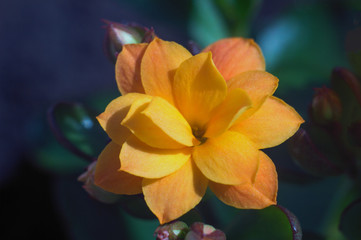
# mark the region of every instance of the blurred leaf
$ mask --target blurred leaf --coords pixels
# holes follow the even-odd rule
[[[361,197],[353,202],[347,207],[346,207],[341,216],[340,223],[339,227],[343,234],[350,240],[359,240],[361,236],[361,218],[360,220],[361,212]]]
[[[302,231],[299,223],[296,217],[288,210],[283,207],[275,205],[277,206],[271,206],[262,210],[255,210],[249,211],[249,215],[243,219],[239,219],[238,223],[233,226],[231,230],[226,233],[228,239],[232,240],[236,240],[240,239],[245,240],[262,240],[266,239],[289,240],[302,240]]]
[[[78,156],[92,161],[101,151],[104,147],[108,139],[106,135],[97,122],[95,118],[96,114],[92,112],[81,104],[77,103],[68,103],[62,102],[53,106],[48,113],[48,119],[52,130],[57,140],[66,148]]]
[[[349,61],[351,65],[358,75],[358,77],[361,77],[361,51],[360,51],[353,53],[349,53],[348,55]]]
[[[303,88],[312,82],[319,84],[327,80],[333,67],[337,65],[342,65],[345,61],[338,35],[336,27],[332,24],[330,9],[324,7],[324,5],[309,4],[305,5],[297,5],[297,8],[292,9],[265,27],[263,31],[259,33],[257,39],[265,56],[267,68],[268,71],[277,76],[280,80],[280,84],[278,89],[278,93],[283,93],[290,89],[299,88]]]
[[[141,193],[137,195],[124,195],[120,196],[120,205],[122,209],[130,215],[137,218],[146,219],[156,219],[155,215],[151,212],[144,199],[144,197]]]
[[[218,40],[229,36],[228,28],[221,14],[217,8],[213,0],[193,0],[192,8],[190,17],[189,28],[191,37],[195,42],[199,43],[202,48]]]
[[[289,143],[289,149],[292,156],[295,161],[300,167],[316,176],[329,176],[338,175],[342,173],[342,169],[329,160],[326,156],[322,154],[312,141],[306,130],[300,128],[294,136],[290,138]]]
[[[85,160],[73,154],[66,149],[54,140],[48,143],[35,153],[36,164],[40,167],[44,169],[53,173],[62,174],[78,174],[87,167],[89,163]]]

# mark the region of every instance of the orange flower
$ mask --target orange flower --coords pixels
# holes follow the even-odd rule
[[[303,120],[292,107],[272,95],[278,85],[278,79],[265,71],[264,59],[259,48],[251,39],[233,38],[221,40],[209,46],[200,54],[193,56],[182,46],[156,38],[150,44],[135,44],[125,45],[117,60],[116,67],[116,80],[122,96],[112,101],[98,118],[101,125],[112,140],[99,156],[95,174],[95,183],[104,189],[117,194],[136,194],[143,193],[146,203],[162,224],[180,217],[198,204],[205,193],[208,186],[221,201],[234,207],[260,209],[276,203],[277,187],[277,175],[273,162],[260,149],[276,146],[286,140],[296,132]]]

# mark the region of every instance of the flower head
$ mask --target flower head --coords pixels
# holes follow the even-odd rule
[[[276,97],[272,96],[278,85],[278,79],[265,71],[264,59],[259,48],[251,39],[233,38],[221,40],[209,46],[199,54],[192,56],[186,49],[174,42],[169,42],[156,38],[150,43],[124,45],[122,51],[118,56],[116,66],[116,80],[122,96],[112,101],[98,118],[101,125],[112,140],[99,156],[95,174],[95,183],[106,190],[120,194],[136,194],[143,193],[146,203],[162,224],[180,217],[198,204],[209,187],[220,200],[229,205],[239,208],[249,208],[260,209],[276,203],[277,187],[277,175],[273,162],[260,149],[276,146],[286,140],[296,132],[303,120],[294,109]]]

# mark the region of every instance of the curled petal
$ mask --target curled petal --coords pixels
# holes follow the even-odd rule
[[[191,152],[190,153],[190,148],[176,149],[160,149],[151,147],[145,144],[141,141],[137,139],[134,135],[131,135],[123,145],[120,154],[121,166],[121,170],[125,171],[137,176],[148,178],[160,178],[168,175],[174,172],[183,166],[186,161],[189,160]]]
[[[142,193],[142,178],[135,176],[123,171],[119,171],[120,167],[120,162],[119,155],[121,147],[114,142],[110,142],[101,153],[98,158],[94,177],[94,181],[96,185],[110,192],[118,194],[126,194],[130,195]]]
[[[122,125],[128,127],[136,137],[148,145],[156,148],[167,149],[178,149],[183,148],[186,146],[191,146],[198,141],[193,137],[191,128],[187,122],[175,107],[165,100],[159,97],[154,97],[151,99],[141,99],[133,103],[127,115],[122,122]]]
[[[141,78],[140,71],[141,61],[148,44],[143,44],[133,44],[123,45],[122,49],[117,58],[115,69],[116,77],[116,81],[119,89],[122,95],[132,92],[144,93],[144,89],[141,82]]]
[[[239,120],[244,119],[250,116],[257,111],[268,97],[272,96],[278,86],[278,78],[277,78],[271,74],[264,71],[248,71],[240,74],[231,79],[227,83],[229,89],[241,88],[246,91],[252,102],[252,107],[247,110],[242,116]]]
[[[227,96],[224,102],[215,109],[212,117],[208,124],[206,132],[204,136],[207,137],[212,137],[217,136],[229,129],[229,128],[252,104],[250,99],[245,91],[239,88],[238,89],[234,89],[228,92]]]
[[[208,139],[205,143],[194,147],[193,154],[194,161],[203,174],[210,180],[218,183],[234,185],[249,182],[253,182],[258,168],[258,157],[259,151],[254,146],[252,142],[243,135],[236,132],[228,131],[219,136]]]
[[[173,42],[164,41],[156,37],[149,45],[144,54],[141,65],[141,73],[142,83],[144,87],[145,92],[149,95],[162,97],[168,101],[173,104],[173,99],[172,86],[174,78],[175,71],[181,63],[192,56],[190,52],[183,47],[177,43]]]
[[[304,121],[300,115],[290,106],[278,98],[271,96],[264,103],[259,110],[250,117],[233,125],[230,130],[236,131],[245,135],[256,144],[259,149],[267,148],[279,145],[293,135]]]
[[[176,72],[173,87],[174,95],[176,102],[178,108],[190,125],[194,128],[203,128],[211,118],[213,109],[223,102],[227,94],[227,87],[225,81],[216,68],[212,60],[212,57],[210,53],[202,53],[188,59],[182,63]]]
[[[207,187],[208,181],[195,165],[190,158],[179,170],[168,176],[158,179],[143,179],[143,191],[146,203],[154,214],[157,216],[161,224],[168,222],[177,218],[184,214],[196,206],[200,201],[205,193]]]
[[[267,155],[260,151],[259,158],[260,160],[259,165],[259,169],[256,176],[255,182],[232,186],[233,185],[223,185],[218,183],[210,182],[209,185],[211,189],[220,200],[229,205],[233,206],[237,208],[248,209],[261,209],[277,203],[276,202],[277,192],[278,186],[277,173],[274,165],[271,159]]]
[[[104,112],[97,117],[97,119],[102,127],[107,133],[110,138],[121,146],[127,138],[131,133],[127,128],[121,125],[122,120],[124,119],[128,112],[133,102],[140,99],[150,99],[151,97],[143,94],[135,93],[130,93],[123,96],[118,97],[109,103]]]
[[[237,75],[245,71],[258,70],[265,71],[265,63],[263,55],[259,47],[252,39],[236,38],[226,38],[218,41],[210,45],[203,50],[203,52],[211,51],[213,55],[213,60],[215,64],[226,81]]]

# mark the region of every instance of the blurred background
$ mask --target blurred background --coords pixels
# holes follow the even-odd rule
[[[232,36],[252,37],[261,47],[265,56],[267,71],[277,76],[281,80],[276,94],[291,105],[307,120],[307,111],[313,95],[313,88],[329,85],[332,69],[337,66],[351,68],[347,53],[361,50],[360,42],[353,40],[360,36],[361,20],[361,3],[357,0],[274,0],[270,1],[254,0],[192,0],[176,1],[156,0],[152,1],[140,0],[98,0],[80,1],[63,0],[41,1],[12,0],[0,2],[0,211],[0,239],[134,239],[152,239],[152,233],[157,226],[157,220],[141,220],[114,205],[107,205],[90,198],[76,179],[90,163],[70,153],[57,143],[47,124],[47,111],[54,104],[60,101],[83,103],[97,115],[103,110],[108,102],[119,95],[114,78],[114,65],[104,56],[103,45],[105,32],[103,19],[119,22],[135,22],[154,29],[156,34],[163,39],[175,41],[186,46],[191,39],[203,47],[221,38]],[[308,239],[321,239],[321,230],[327,220],[328,208],[331,204],[335,191],[341,183],[338,177],[314,180],[295,166],[285,145],[266,151],[275,162],[280,176],[278,202],[293,212],[299,219]],[[100,141],[97,148],[91,149],[96,156],[106,143]]]

